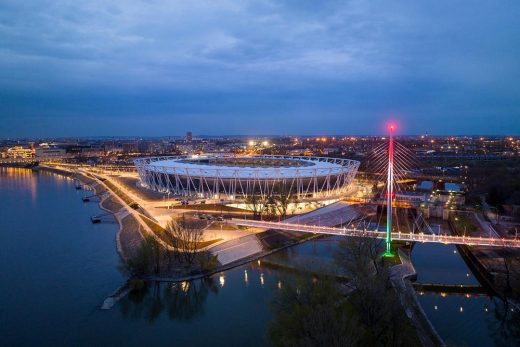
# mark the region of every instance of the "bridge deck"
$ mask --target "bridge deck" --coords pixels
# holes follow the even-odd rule
[[[283,222],[274,222],[240,219],[232,219],[231,223],[238,225],[252,227],[307,232],[317,234],[323,234],[344,236],[357,237],[365,237],[382,239],[386,239],[386,232],[382,232],[374,230],[366,230],[351,228],[340,228],[324,226],[299,224]],[[438,243],[447,244],[455,244],[473,246],[486,246],[497,247],[520,248],[520,240],[507,238],[479,237],[458,236],[417,233],[412,234],[410,233],[392,232],[392,239],[401,241]]]

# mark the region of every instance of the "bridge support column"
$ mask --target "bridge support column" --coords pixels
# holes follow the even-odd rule
[[[394,126],[390,124],[389,129],[389,138],[388,161],[387,184],[387,214],[386,237],[386,249],[383,255],[385,257],[392,257],[393,255],[391,248],[392,215],[393,190],[394,176],[393,157],[394,151],[393,134]]]

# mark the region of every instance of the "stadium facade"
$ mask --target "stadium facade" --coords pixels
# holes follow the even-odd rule
[[[292,201],[307,201],[337,198],[345,195],[358,169],[360,163],[354,160],[322,157],[294,156],[244,156],[228,157],[211,155],[207,156],[148,157],[135,159],[134,163],[140,176],[142,186],[150,189],[179,196],[238,201],[244,201],[253,196],[264,199],[273,196],[290,196]]]

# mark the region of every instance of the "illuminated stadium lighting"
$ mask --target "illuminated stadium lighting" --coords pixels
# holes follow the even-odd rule
[[[135,159],[134,163],[140,176],[142,186],[160,192],[168,192],[178,196],[208,198],[244,200],[254,196],[264,198],[284,194],[292,196],[295,200],[304,201],[311,201],[343,197],[347,192],[360,164],[357,160],[300,156],[271,156],[267,155],[251,156],[226,157],[216,155],[206,156],[202,155],[196,158],[184,156],[166,157],[150,157]]]

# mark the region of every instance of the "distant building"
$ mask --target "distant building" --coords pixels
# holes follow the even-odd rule
[[[412,203],[419,203],[428,201],[428,195],[427,193],[423,193],[410,191],[400,191],[402,192],[397,192],[395,195],[395,199],[398,201],[406,201]]]
[[[335,147],[327,147],[322,150],[322,154],[325,155],[329,155],[337,153],[339,153],[339,148]]]
[[[15,146],[8,149],[7,152],[8,157],[15,158],[28,158],[33,157],[34,153],[34,150],[30,148],[25,148],[21,146]]]
[[[153,142],[151,141],[139,141],[138,146],[138,151],[141,153],[151,153],[153,150]]]
[[[444,185],[444,190],[447,192],[455,192],[457,193],[462,191],[462,188],[460,184],[456,183],[452,183],[446,182]]]
[[[126,142],[121,144],[122,149],[124,153],[134,153],[138,152],[138,143],[135,141],[131,142]]]
[[[65,155],[67,151],[63,148],[55,147],[39,147],[35,149],[35,157],[43,158],[46,157],[61,157]]]
[[[430,192],[433,190],[434,184],[432,181],[422,181],[421,183],[417,185],[416,189],[422,191]]]
[[[80,156],[87,157],[92,157],[103,156],[105,152],[105,151],[103,147],[95,146],[86,146],[82,148],[81,147]]]
[[[192,133],[191,131],[190,131],[186,133],[186,140],[187,142],[191,142],[193,140]]]
[[[178,144],[176,147],[177,150],[182,154],[192,154],[196,152],[197,152],[197,148],[192,144]]]
[[[311,156],[314,154],[313,151],[307,148],[305,149],[295,149],[288,151],[287,155],[300,156]]]
[[[110,153],[114,154],[117,153],[121,153],[123,152],[123,148],[121,146],[117,145],[105,145],[105,151],[106,153]]]

